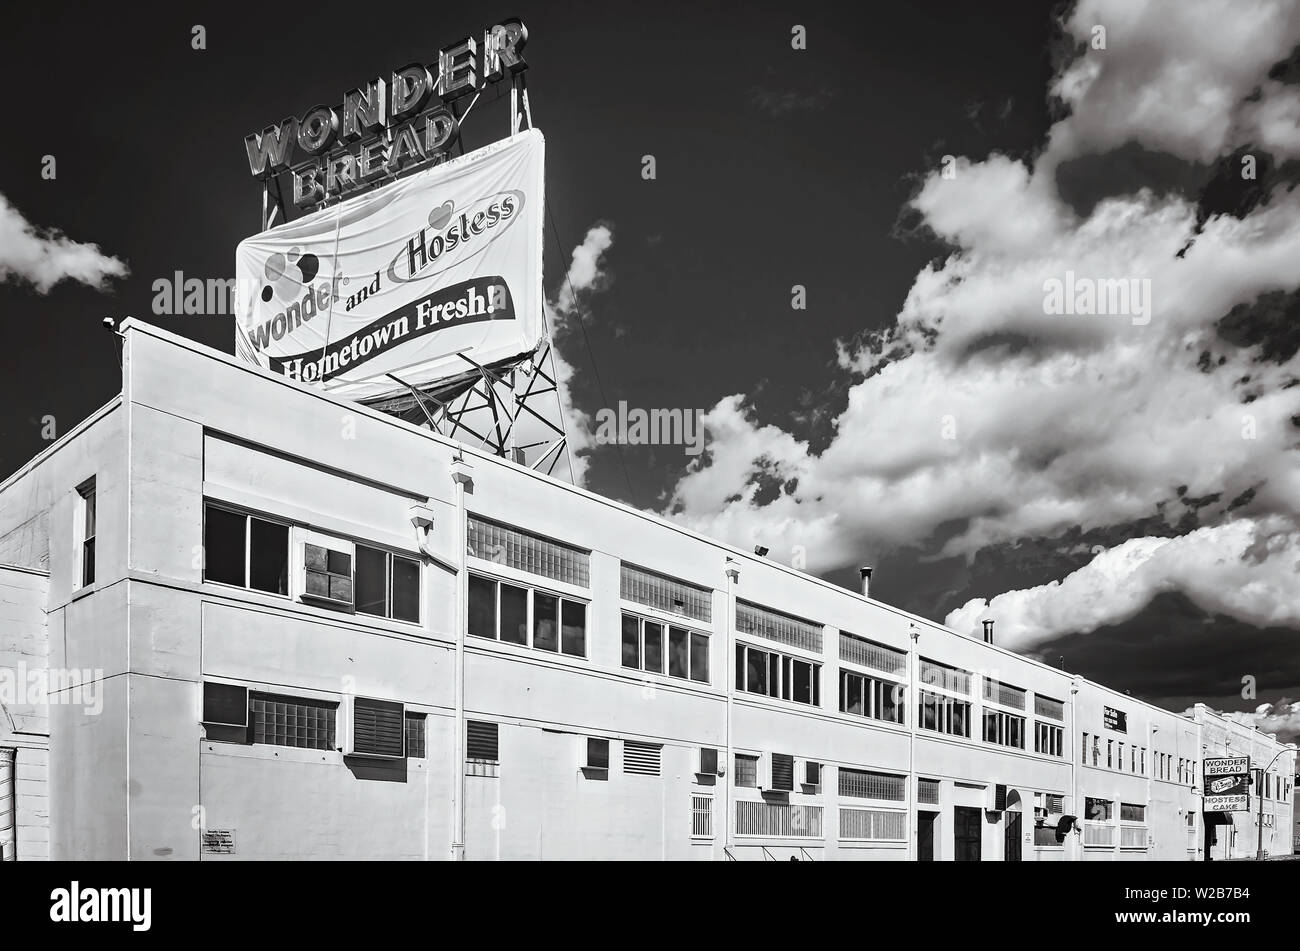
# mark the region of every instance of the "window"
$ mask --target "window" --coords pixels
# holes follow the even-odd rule
[[[1093,766],[1099,766],[1100,762],[1100,741],[1098,736],[1094,735],[1093,738]]]
[[[920,679],[925,684],[938,687],[967,696],[971,694],[970,685],[970,672],[924,658],[920,658]]]
[[[708,635],[675,626],[671,626],[625,613],[622,617],[622,665],[627,668],[662,674],[664,670],[664,652],[665,628],[667,628],[667,671],[669,676],[705,683],[709,683],[709,639]]]
[[[887,801],[905,801],[906,791],[906,776],[839,767],[838,772],[838,793],[840,797],[855,798],[864,798]]]
[[[1113,768],[1113,755],[1114,741],[1108,738],[1107,743],[1107,757],[1106,755],[1107,768]]]
[[[466,720],[466,759],[488,763],[499,763],[499,725],[493,722]]]
[[[609,765],[609,749],[610,743],[608,739],[588,737],[586,741],[586,753],[585,768],[591,770],[608,771]]]
[[[336,712],[339,705],[335,702],[261,693],[250,693],[250,716],[254,743],[322,750],[336,750]]]
[[[95,549],[96,527],[96,480],[92,478],[77,489],[80,498],[81,520],[81,559],[80,586],[84,587],[93,584],[95,577]]]
[[[1120,803],[1120,820],[1126,822],[1144,822],[1145,818],[1145,806],[1126,803]]]
[[[288,526],[207,504],[205,512],[204,549],[205,580],[282,595],[288,595],[288,567],[289,561]]]
[[[1085,797],[1086,810],[1085,818],[1094,821],[1111,821],[1113,814],[1113,801],[1089,797]]]
[[[620,592],[622,599],[670,613],[682,615],[704,623],[711,620],[712,592],[708,589],[695,586],[679,580],[623,563],[620,575]]]
[[[1120,741],[1117,745],[1117,751],[1118,755],[1116,764],[1116,768],[1122,771],[1124,767],[1124,743]]]
[[[892,674],[907,675],[907,656],[906,652],[842,631],[839,637],[840,660]]]
[[[736,806],[736,834],[741,835],[755,835],[769,837],[805,837],[820,838],[822,834],[822,807],[786,804],[764,801],[737,801]]]
[[[841,808],[839,812],[839,837],[848,840],[867,839],[905,841],[906,812],[894,810],[876,810]]]
[[[308,543],[304,545],[304,556],[305,576],[304,592],[307,596],[352,605],[353,601],[352,557],[349,552],[339,551]]]
[[[900,684],[842,669],[840,680],[840,711],[846,713],[900,724],[904,722],[904,687]]]
[[[406,712],[405,717],[405,744],[406,754],[408,758],[422,759],[426,757],[426,715],[422,713],[416,713]]]
[[[822,665],[790,656],[737,643],[736,648],[736,689],[820,707],[820,674]]]
[[[1035,751],[1044,754],[1057,757],[1063,757],[1063,737],[1064,731],[1063,727],[1043,722],[1035,722]]]
[[[418,561],[385,551],[356,544],[355,592],[356,596],[355,608],[358,613],[418,623],[420,602],[420,566]]]
[[[1025,710],[1027,693],[1024,689],[1010,685],[985,677],[983,681],[984,689],[984,699],[1005,706],[1020,710]]]
[[[205,681],[203,685],[203,711],[202,722],[207,725],[246,728],[248,724],[249,703],[247,687],[236,685]]]
[[[692,794],[692,838],[713,838],[713,796]]]
[[[1130,773],[1137,773],[1137,750],[1135,746],[1130,746]]]
[[[940,800],[940,781],[936,779],[918,778],[918,803],[939,805]]]
[[[585,657],[586,603],[535,589],[471,574],[469,578],[468,630],[471,635],[499,640],[547,651]]]
[[[1044,696],[1035,694],[1035,715],[1045,717],[1060,721],[1064,720],[1063,702]]]
[[[1082,736],[1081,764],[1086,764],[1088,753],[1088,733],[1084,732]]]
[[[983,716],[983,737],[985,741],[999,745],[1024,749],[1024,740],[1025,721],[1024,717],[992,709],[985,709]]]
[[[970,702],[922,690],[918,704],[918,725],[923,729],[965,737],[970,737]]]
[[[735,786],[740,787],[757,787],[757,778],[758,756],[736,754],[734,760]]]
[[[471,514],[468,519],[467,550],[470,555],[520,570],[584,588],[589,586],[589,552]]]
[[[1146,771],[1146,764],[1145,760],[1146,748],[1142,747],[1140,750],[1140,772],[1145,775]]]
[[[747,602],[738,601],[736,608],[736,629],[739,633],[765,638],[820,655],[822,651],[823,627],[811,622]]]

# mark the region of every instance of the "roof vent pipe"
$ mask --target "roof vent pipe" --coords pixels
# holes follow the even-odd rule
[[[992,619],[986,619],[982,621],[983,627],[983,641],[988,644],[993,644],[994,640],[993,632],[994,622]]]
[[[861,584],[861,592],[864,597],[870,597],[869,591],[871,578],[874,568],[870,566],[864,566],[860,568]]]

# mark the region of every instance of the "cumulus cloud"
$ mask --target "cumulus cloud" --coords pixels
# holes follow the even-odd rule
[[[1053,129],[1053,149],[1065,154],[1107,150],[1134,140],[1152,149],[1205,163],[1263,134],[1280,150],[1286,141],[1271,121],[1292,97],[1281,84],[1266,79],[1270,66],[1286,58],[1300,39],[1300,7],[1289,0],[1255,0],[1247,5],[1230,0],[1198,0],[1173,5],[1155,0],[1080,0],[1064,26],[1070,38],[1087,48],[1055,79],[1051,91],[1071,108],[1070,118]],[[1104,28],[1105,49],[1093,49],[1096,28]]]
[[[572,462],[574,484],[583,485],[590,464],[589,455],[592,444],[590,416],[574,404],[571,393],[571,385],[577,371],[565,354],[572,334],[581,332],[576,328],[580,306],[576,296],[585,292],[596,292],[607,286],[610,279],[606,269],[604,256],[613,244],[613,231],[606,223],[597,223],[589,228],[583,240],[573,251],[567,274],[547,304],[547,315],[553,338],[552,356],[554,360],[565,428],[568,436],[569,456]],[[590,313],[584,311],[582,317],[590,317]]]
[[[1300,701],[1293,702],[1284,698],[1275,703],[1259,705],[1252,713],[1244,714],[1243,718],[1257,727],[1263,732],[1277,734],[1280,742],[1296,742],[1300,737]]]
[[[55,285],[64,280],[73,280],[101,290],[110,278],[124,277],[128,273],[126,265],[117,258],[103,254],[97,245],[73,241],[55,229],[40,229],[30,223],[4,196],[0,194],[0,281],[14,280],[31,284],[39,293],[46,294]]]
[[[1081,615],[1054,617],[1043,596],[1011,591],[1003,605],[1024,614],[1024,642],[1133,615],[1162,590],[1184,590],[1206,608],[1256,623],[1300,624],[1295,595],[1285,589],[1300,554],[1294,527],[1300,504],[1300,359],[1265,359],[1263,346],[1226,342],[1215,326],[1233,307],[1248,307],[1265,294],[1294,294],[1300,286],[1300,192],[1277,188],[1244,217],[1204,215],[1190,196],[1144,188],[1104,198],[1083,215],[1060,197],[1054,172],[1061,160],[1138,142],[1199,163],[1225,154],[1267,125],[1278,142],[1293,108],[1290,91],[1265,77],[1300,39],[1297,5],[1155,4],[1083,0],[1064,28],[1082,42],[1096,22],[1107,25],[1107,49],[1086,49],[1063,68],[1051,87],[1070,107],[1033,163],[996,154],[958,162],[955,175],[929,174],[911,201],[911,209],[949,252],[917,274],[893,326],[837,345],[840,366],[857,377],[828,446],[817,455],[797,436],[762,421],[739,394],[723,398],[709,414],[709,456],[690,466],[673,491],[666,512],[698,529],[742,544],[775,537],[807,548],[809,570],[825,572],[911,545],[969,558],[987,546],[1125,524],[1163,514],[1173,531],[1195,497],[1213,500],[1193,510],[1208,534],[1176,539],[1140,538],[1113,550],[1058,585],[1052,596],[1092,591],[1102,603],[1071,597]],[[1132,291],[1128,308],[1116,316],[1051,314],[1046,297],[1053,282],[1077,281]]]
[[[1069,632],[1087,632],[1132,618],[1158,594],[1177,590],[1207,612],[1227,614],[1261,627],[1273,625],[1300,626],[1300,529],[1281,515],[1260,520],[1236,519],[1220,525],[1201,528],[1179,537],[1137,537],[1096,555],[1088,564],[1059,581],[1001,594],[989,600],[975,598],[947,616],[946,624],[959,632],[975,634],[983,617],[995,618],[1000,642],[1019,650],[1029,649]]]

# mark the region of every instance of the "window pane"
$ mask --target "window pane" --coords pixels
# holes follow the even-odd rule
[[[496,638],[496,582],[471,574],[468,584],[469,605],[468,624],[468,632],[472,635],[490,638]]]
[[[843,673],[842,678],[843,693],[841,701],[842,709],[846,712],[857,715],[864,715],[863,679],[850,673]]]
[[[640,628],[640,622],[636,617],[624,614],[622,618],[622,666],[633,669],[640,669],[640,646],[639,642]]]
[[[96,534],[96,498],[95,483],[93,479],[85,488],[83,495],[85,516],[84,525],[84,538],[93,538]]]
[[[327,556],[327,570],[334,574],[351,575],[351,557],[345,552],[329,550]]]
[[[745,655],[745,649],[743,645],[736,644],[735,647],[735,680],[734,687],[738,690],[745,690],[745,678],[746,674]]]
[[[355,608],[359,613],[381,616],[387,616],[387,553],[378,550],[356,545]],[[313,546],[306,546],[309,552]],[[471,578],[471,589],[474,582]]]
[[[705,635],[692,632],[690,640],[690,676],[692,680],[705,683],[709,683],[709,638]]]
[[[746,648],[747,674],[747,688],[749,692],[767,694],[768,654],[752,648]]]
[[[776,697],[780,695],[780,687],[781,683],[779,672],[781,666],[781,659],[780,655],[773,653],[768,655],[768,675],[767,692],[769,696]],[[785,682],[788,685],[789,680],[788,675]],[[786,693],[788,698],[788,686],[786,686]]]
[[[896,698],[897,687],[893,683],[882,682],[880,686],[879,699],[879,718],[891,722],[901,722],[901,707]]]
[[[586,605],[584,603],[565,600],[562,606],[562,652],[574,656],[585,656]]]
[[[500,637],[502,641],[520,644],[527,644],[527,610],[528,590],[502,582],[500,586]]]
[[[606,739],[588,738],[587,743],[588,750],[587,755],[587,764],[588,768],[609,769],[609,741]]]
[[[245,568],[246,516],[210,506],[206,508],[204,549],[205,563],[205,580],[241,586],[246,585]]]
[[[812,703],[811,664],[796,660],[793,664],[793,700],[803,703]]]
[[[418,622],[420,618],[420,566],[417,561],[393,555],[392,560],[392,616],[399,620]]]
[[[554,596],[534,591],[534,621],[533,644],[535,648],[554,652],[559,649],[557,632],[558,628],[558,620],[559,599]]]
[[[688,632],[680,628],[671,627],[669,633],[669,675],[684,678],[688,676]]]
[[[283,595],[288,593],[287,577],[288,561],[288,526],[264,521],[257,518],[251,518],[249,586],[254,589]]]
[[[646,620],[644,624],[644,669],[649,672],[663,673],[663,625]]]

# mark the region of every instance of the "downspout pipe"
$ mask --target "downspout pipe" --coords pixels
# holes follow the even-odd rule
[[[457,615],[455,625],[454,703],[455,707],[453,744],[452,829],[450,856],[453,861],[462,861],[465,857],[465,733],[465,645],[468,615],[467,512],[465,495],[468,487],[472,490],[472,469],[459,452],[451,461],[450,474],[454,487],[456,506],[456,530],[455,539],[457,568]]]
[[[731,855],[734,844],[734,796],[733,707],[734,693],[737,685],[732,682],[734,675],[730,671],[734,670],[736,605],[736,589],[738,585],[740,564],[729,556],[724,563],[724,571],[727,579],[726,631],[725,639],[727,654],[723,667],[726,672],[721,679],[726,688],[724,786],[724,860]]]

